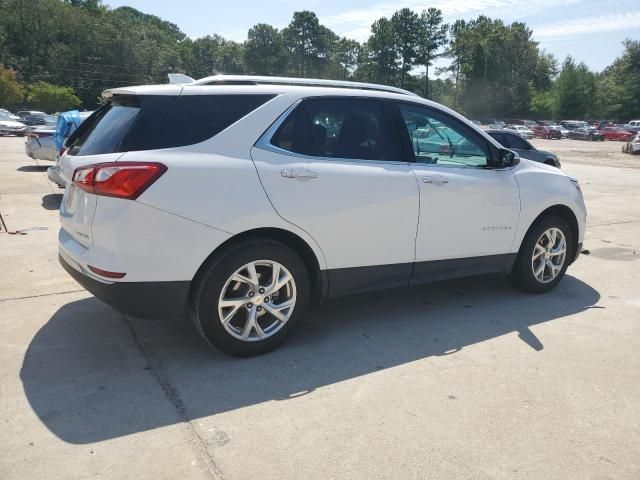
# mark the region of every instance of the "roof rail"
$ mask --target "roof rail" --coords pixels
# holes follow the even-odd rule
[[[383,85],[359,82],[301,78],[287,77],[263,76],[239,75],[217,75],[207,77],[197,80],[189,85],[281,85],[306,86],[336,88],[347,88],[388,92],[414,96],[418,96],[412,92],[399,88]]]

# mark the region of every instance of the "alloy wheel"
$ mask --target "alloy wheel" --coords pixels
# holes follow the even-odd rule
[[[562,269],[566,259],[567,245],[566,239],[564,233],[558,228],[553,227],[546,230],[539,238],[534,248],[531,260],[531,265],[534,276],[539,283],[548,283],[554,280],[558,275]]]
[[[290,318],[294,310],[296,302],[296,285],[293,275],[280,263],[269,260],[258,260],[246,264],[234,272],[227,280],[221,292],[218,304],[219,318],[226,331],[234,337],[243,341],[252,342],[264,340],[274,335],[282,329]]]

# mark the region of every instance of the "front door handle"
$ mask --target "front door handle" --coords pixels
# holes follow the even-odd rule
[[[449,183],[449,179],[443,176],[437,175],[434,175],[430,176],[426,176],[422,177],[422,181],[425,183],[439,185]]]
[[[281,172],[281,176],[285,178],[293,178],[305,180],[316,178],[318,177],[318,173],[309,169],[305,168],[294,168],[290,169],[283,169]]]

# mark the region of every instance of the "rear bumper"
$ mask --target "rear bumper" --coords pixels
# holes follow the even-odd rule
[[[47,169],[47,175],[49,180],[57,185],[62,188],[66,187],[66,182],[60,174],[60,167],[56,165]]]
[[[122,313],[143,318],[153,318],[183,316],[186,311],[190,282],[186,281],[168,282],[102,282],[90,277],[72,265],[61,253],[59,260],[64,269],[83,287],[98,298]]]

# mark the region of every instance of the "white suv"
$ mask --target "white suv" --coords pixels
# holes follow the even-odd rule
[[[125,313],[152,317],[189,311],[199,332],[213,345],[232,355],[253,355],[275,348],[292,333],[313,301],[371,290],[504,271],[517,285],[533,293],[552,290],[578,255],[584,238],[586,211],[578,183],[557,168],[520,159],[459,114],[400,89],[370,84],[261,77],[217,76],[187,84],[117,88],[104,93],[106,104],[85,121],[67,142],[68,150],[61,162],[63,176],[70,180],[60,209],[59,257],[66,270],[92,293]]]

